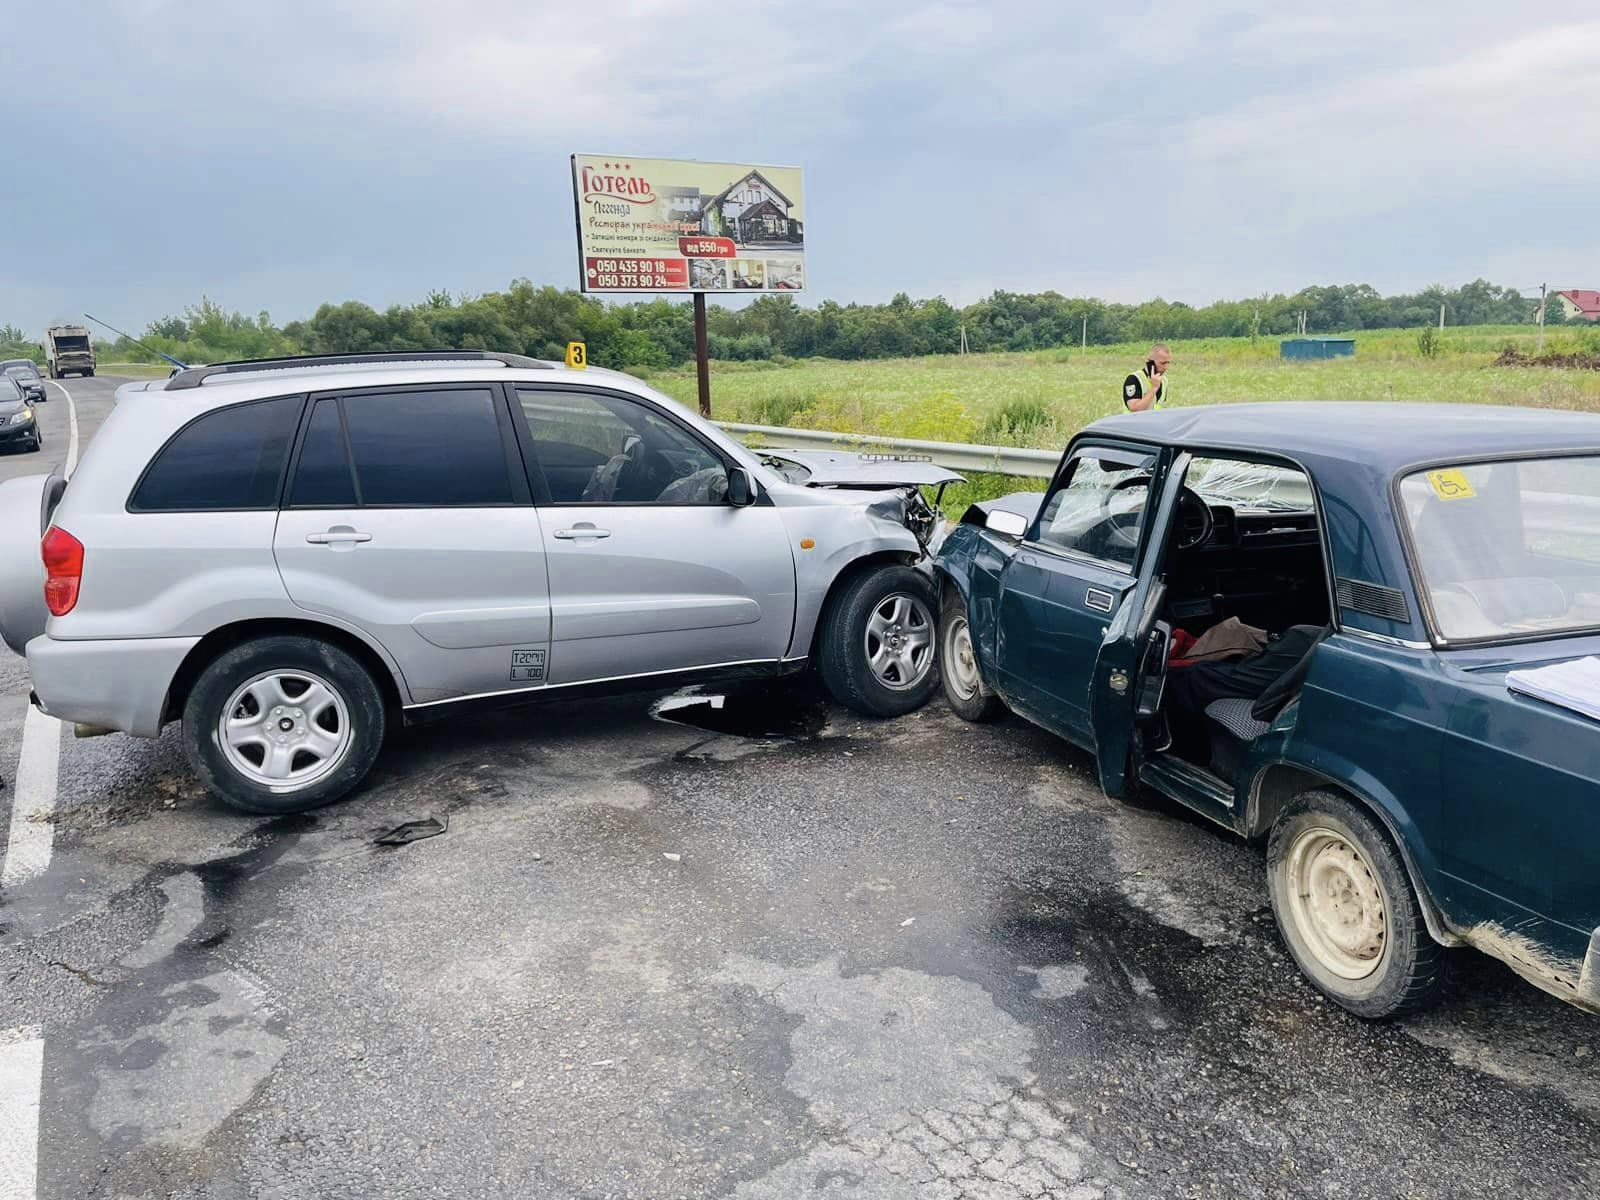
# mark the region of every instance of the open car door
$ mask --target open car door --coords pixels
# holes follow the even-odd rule
[[[1104,792],[1111,797],[1123,796],[1135,781],[1138,761],[1144,752],[1145,733],[1156,728],[1166,677],[1171,629],[1160,617],[1166,596],[1164,561],[1190,455],[1181,452],[1166,469],[1139,572],[1130,595],[1107,626],[1095,666],[1090,693],[1091,718],[1099,775]]]

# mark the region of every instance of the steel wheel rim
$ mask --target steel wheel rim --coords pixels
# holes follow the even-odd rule
[[[969,700],[978,694],[981,688],[981,678],[972,644],[969,623],[963,615],[950,618],[948,641],[944,658],[944,677],[948,679],[953,690],[962,700]]]
[[[279,794],[307,788],[338,768],[354,740],[347,706],[343,696],[328,681],[312,673],[298,670],[277,670],[260,673],[237,688],[224,707],[217,727],[217,741],[229,766],[251,782]]]
[[[1358,981],[1374,975],[1387,956],[1390,941],[1388,907],[1381,884],[1361,853],[1343,834],[1326,827],[1314,827],[1297,835],[1287,854],[1287,878],[1290,915],[1307,948],[1319,965],[1343,980]]]
[[[863,643],[869,670],[880,684],[892,690],[901,691],[914,688],[926,678],[934,661],[934,623],[928,606],[917,597],[897,592],[883,598],[873,609],[867,620]]]

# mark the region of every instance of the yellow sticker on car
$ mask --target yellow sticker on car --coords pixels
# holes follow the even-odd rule
[[[1456,469],[1427,471],[1426,476],[1435,494],[1442,500],[1450,501],[1475,497],[1475,491],[1463,473]]]

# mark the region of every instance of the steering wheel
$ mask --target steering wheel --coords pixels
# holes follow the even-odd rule
[[[1143,506],[1132,510],[1113,512],[1111,506],[1115,495],[1120,492],[1136,488],[1148,488],[1151,481],[1150,476],[1131,476],[1120,481],[1102,495],[1100,504],[1101,516],[1106,543],[1128,550],[1135,550],[1144,513]]]
[[[1108,527],[1107,541],[1129,550],[1136,549],[1145,508],[1118,512],[1111,512],[1112,497],[1119,492],[1136,488],[1149,488],[1149,476],[1131,476],[1118,482],[1103,495],[1101,501],[1102,518]],[[1177,503],[1178,530],[1175,543],[1177,549],[1190,549],[1205,542],[1213,531],[1214,518],[1209,505],[1189,487],[1182,486]]]
[[[1204,544],[1213,532],[1215,518],[1211,508],[1202,497],[1185,485],[1180,490],[1176,508],[1178,528],[1175,541],[1176,548],[1185,550]]]

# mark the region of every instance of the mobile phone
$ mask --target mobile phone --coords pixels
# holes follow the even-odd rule
[[[1152,376],[1156,373],[1156,362],[1152,359],[1147,359],[1145,370],[1147,375]]]

